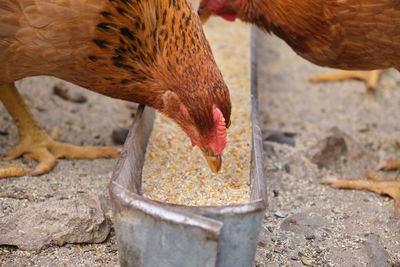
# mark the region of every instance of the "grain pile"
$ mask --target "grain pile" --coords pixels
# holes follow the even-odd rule
[[[147,151],[145,165],[143,171],[143,192],[146,197],[160,201],[188,205],[217,205],[245,203],[249,201],[249,181],[251,148],[250,93],[250,31],[248,26],[240,22],[232,23],[226,22],[219,18],[210,18],[205,27],[205,31],[217,63],[230,90],[232,105],[232,124],[228,131],[228,142],[223,154],[222,168],[218,174],[213,174],[198,147],[192,148],[190,140],[183,131],[176,126],[172,121],[161,115],[157,114],[154,128]]]

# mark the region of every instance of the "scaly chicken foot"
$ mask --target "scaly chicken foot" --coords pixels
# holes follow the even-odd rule
[[[9,84],[0,86],[0,99],[14,120],[18,129],[19,137],[18,144],[9,150],[4,160],[9,161],[22,156],[39,161],[33,170],[19,166],[4,166],[0,167],[0,178],[16,176],[31,175],[38,175],[49,172],[55,165],[58,158],[76,159],[81,158],[91,159],[107,157],[117,157],[119,154],[118,149],[111,147],[76,146],[55,141],[44,131],[34,119],[29,109],[13,84]],[[51,132],[51,136],[57,139],[58,131],[54,128]]]
[[[400,180],[394,181],[386,181],[380,176],[373,172],[368,171],[367,176],[368,180],[364,179],[355,179],[349,180],[342,178],[328,178],[321,181],[322,184],[329,184],[332,188],[353,189],[358,189],[356,190],[364,189],[380,194],[388,195],[394,199],[395,203],[395,216],[400,215]]]
[[[393,170],[400,170],[400,161],[398,160],[387,160],[387,161],[380,163],[376,168],[376,170],[382,170],[386,171]]]
[[[335,71],[327,73],[322,74],[318,74],[310,78],[309,80],[314,83],[325,82],[339,81],[351,79],[356,79],[361,80],[365,82],[367,86],[367,91],[371,92],[375,92],[376,90],[380,74],[381,74],[382,70],[364,71],[350,71],[338,70],[340,71]]]
[[[386,171],[393,170],[400,170],[400,160],[395,160],[389,159],[389,160],[379,163],[375,169],[376,170],[382,170]],[[399,139],[396,143],[397,147],[400,148],[400,141]]]

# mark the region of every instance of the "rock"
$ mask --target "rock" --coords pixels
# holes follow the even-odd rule
[[[290,174],[291,172],[291,168],[289,164],[287,163],[285,164],[284,165],[284,169],[286,173]]]
[[[112,138],[113,142],[117,144],[122,145],[124,144],[130,129],[122,127],[118,127],[114,129],[112,133]]]
[[[276,158],[277,156],[277,154],[273,145],[269,143],[264,141],[263,144],[264,153],[267,158]]]
[[[276,142],[274,143],[285,144],[293,147],[295,146],[295,142],[294,138],[296,135],[296,133],[282,132],[274,132],[267,136],[264,140],[265,141]]]
[[[292,260],[296,261],[300,259],[299,258],[297,254],[292,254],[289,258]]]
[[[285,215],[281,210],[280,212],[279,210],[275,212],[274,215],[276,217],[281,218],[285,218],[286,217],[286,213]]]
[[[270,243],[269,235],[268,230],[267,230],[263,228],[262,228],[260,232],[259,237],[258,246],[263,247],[267,247]]]
[[[51,244],[62,245],[66,243],[98,243],[104,241],[107,237],[110,231],[111,225],[110,221],[105,216],[99,199],[89,199],[85,200],[65,200],[49,201],[32,204],[26,208],[0,218],[0,245],[13,245],[25,250],[39,250]]]
[[[302,263],[307,266],[311,266],[311,264],[307,257],[302,257],[301,260]]]
[[[330,130],[330,135],[319,141],[317,145],[317,151],[312,157],[312,162],[316,164],[319,168],[323,168],[323,167],[327,168],[336,163],[341,157],[346,155],[348,151],[348,144],[346,139],[347,135],[337,128],[336,127]]]
[[[298,213],[288,217],[284,219],[280,226],[281,230],[290,231],[298,234],[312,236],[313,234],[315,239],[315,231],[321,228],[329,226],[329,222],[324,218],[316,215],[310,216],[306,213]]]
[[[280,240],[279,236],[272,236],[271,239],[271,241],[275,243],[280,241]]]
[[[66,84],[62,83],[58,83],[54,85],[53,89],[53,93],[58,96],[68,101],[78,103],[83,103],[87,102],[87,97],[84,95],[78,92],[74,92],[69,89]]]
[[[369,259],[369,263],[368,266],[390,266],[388,263],[389,258],[389,254],[379,242],[379,235],[373,234],[369,234],[367,240],[363,242],[363,244],[366,250]]]
[[[305,237],[306,240],[312,240],[316,238],[314,234],[306,234]]]
[[[312,152],[310,156],[311,160],[319,169],[324,168],[335,170],[340,170],[344,171],[344,166],[347,172],[347,169],[352,170],[359,168],[361,169],[365,169],[363,164],[368,166],[375,164],[372,162],[377,162],[377,156],[373,153],[365,149],[362,145],[349,135],[342,131],[337,127],[333,127],[330,131],[329,135],[318,142],[316,146],[311,150]],[[360,175],[353,172],[352,175]]]
[[[279,190],[274,189],[273,191],[272,189],[273,195],[273,197],[278,197],[279,195]]]

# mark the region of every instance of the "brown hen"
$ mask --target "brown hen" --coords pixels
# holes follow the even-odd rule
[[[384,46],[388,52],[387,42],[391,43],[396,42],[391,34],[395,24],[398,2],[394,0],[363,0],[359,1],[355,0],[344,1],[332,0],[324,1],[320,0],[316,1],[307,0],[299,2],[294,0],[263,1],[245,0],[201,0],[199,12],[203,21],[213,14],[232,21],[238,18],[244,21],[256,24],[260,29],[274,33],[283,39],[300,55],[318,65],[350,70],[359,69],[355,71],[338,71],[330,73],[317,75],[311,78],[311,82],[334,81],[348,79],[359,79],[365,82],[369,91],[375,91],[381,71],[359,71],[375,69],[374,65],[389,65],[389,67],[397,67],[392,64],[384,64],[380,61],[390,61],[391,57],[378,60],[379,64],[375,62],[366,65],[356,61],[348,65],[343,59],[351,60],[355,56],[368,55],[374,54],[377,59],[384,53],[374,53]],[[301,50],[310,49],[308,56]],[[366,56],[364,61],[368,61],[368,56]],[[345,49],[348,53],[342,53]]]
[[[41,174],[49,171],[60,157],[73,158],[117,157],[118,153],[114,147],[81,147],[59,143],[50,138],[36,122],[13,84],[15,80],[28,76],[49,75],[57,77],[102,94],[112,97],[145,104],[154,108],[170,117],[188,134],[194,145],[198,145],[215,171],[221,167],[221,154],[226,144],[226,129],[230,122],[231,107],[228,90],[217,67],[201,27],[197,14],[187,0],[150,0],[145,1],[115,0],[0,0],[0,59],[2,63],[0,77],[0,98],[17,125],[19,134],[19,142],[8,154],[7,161],[26,154],[39,162],[34,170],[6,167],[0,170],[2,176],[18,176],[26,174]]]
[[[213,13],[231,21],[238,19],[255,24],[261,29],[269,33],[273,33],[287,42],[296,53],[308,60],[318,65],[350,70],[373,70],[393,67],[400,70],[400,0],[304,0],[300,1],[296,0],[201,0],[199,12],[204,21]],[[400,214],[400,181],[390,182],[371,180],[361,180],[329,179],[325,181],[335,187],[366,189],[391,196],[395,199],[396,205],[395,213]],[[400,169],[400,161],[388,161],[379,167],[385,169]],[[377,72],[373,79],[377,80]]]

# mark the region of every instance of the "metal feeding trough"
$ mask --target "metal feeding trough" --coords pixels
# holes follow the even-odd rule
[[[133,125],[126,140],[124,147],[115,169],[110,185],[110,192],[114,215],[114,221],[119,249],[120,266],[186,266],[190,267],[195,266],[252,266],[258,241],[258,237],[267,203],[266,189],[264,179],[262,141],[258,115],[257,94],[257,71],[255,41],[255,32],[252,27],[251,38],[251,102],[252,138],[250,184],[251,191],[250,202],[245,204],[218,206],[189,206],[164,203],[146,198],[141,194],[142,170],[144,164],[146,147],[152,131],[155,115],[155,110],[141,105],[138,110]]]

